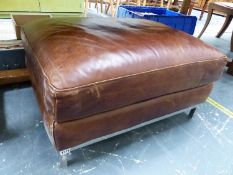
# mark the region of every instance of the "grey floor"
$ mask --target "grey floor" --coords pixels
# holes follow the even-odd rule
[[[118,175],[177,175],[233,175],[233,116],[227,115],[209,103],[207,102],[198,106],[198,110],[193,119],[189,120],[185,114],[177,115],[173,117],[150,125],[84,148],[74,152],[73,160],[67,169],[59,169],[56,164],[57,158],[57,154],[49,141],[45,131],[38,106],[31,85],[16,85],[0,89],[0,175],[30,174],[37,175],[55,175],[64,174],[68,175],[79,174],[98,175],[107,175],[111,174]],[[233,111],[233,77],[224,72],[223,77],[217,82],[213,91],[210,97],[228,109]],[[206,42],[213,45],[221,50],[230,57],[232,57],[229,47],[232,25],[220,40],[214,37],[222,25],[224,17],[214,16],[212,23],[202,38]],[[205,15],[203,20],[197,24],[195,36],[199,33],[206,17]],[[198,15],[201,13],[194,10],[193,15]]]

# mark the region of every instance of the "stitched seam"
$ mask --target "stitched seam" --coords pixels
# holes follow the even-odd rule
[[[54,86],[51,83],[51,87],[55,88],[52,90],[57,91],[54,93],[66,92],[72,90],[78,90],[78,89],[87,87],[93,85],[98,85],[103,83],[112,81],[117,80],[122,78],[126,78],[131,77],[138,75],[142,75],[146,73],[150,73],[153,72],[167,69],[181,66],[191,65],[191,64],[207,62],[218,61],[222,59],[226,58],[226,56],[222,56],[222,57],[216,59],[201,61],[191,62],[193,63],[182,64],[171,66],[166,67],[159,69],[155,69],[147,71],[142,72],[129,75],[117,77],[115,78],[104,80],[103,80],[96,82],[89,83],[85,85],[82,85],[74,87],[69,88],[59,89]]]
[[[55,91],[51,93],[57,94],[55,93],[66,92],[71,90],[75,90],[80,88],[87,87],[94,84],[100,84],[102,83],[111,81],[123,78],[131,77],[136,75],[140,75],[143,74],[160,70],[162,70],[175,67],[187,65],[193,64],[199,62],[197,63],[208,62],[215,61],[219,60],[224,59],[226,60],[227,58],[228,57],[224,56],[214,59],[210,60],[198,61],[190,63],[182,64],[171,66],[166,67],[159,69],[158,68],[156,69],[151,70],[142,72],[129,75],[123,76],[118,77],[110,79],[98,81],[98,82],[89,83],[85,85],[75,86],[75,87],[59,89],[52,84],[50,80],[47,76],[39,60],[37,55],[35,53],[33,48],[28,43],[28,45],[31,49],[33,52],[32,54],[34,55],[41,69],[43,74],[47,80],[48,81],[48,85]],[[24,32],[23,30],[24,35],[27,40],[27,42],[31,44]]]

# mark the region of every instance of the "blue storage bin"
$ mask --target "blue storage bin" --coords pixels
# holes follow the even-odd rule
[[[169,26],[176,29],[183,31],[191,35],[193,35],[195,29],[197,18],[194,16],[188,16],[175,12],[168,10],[165,8],[146,6],[136,6],[121,5],[118,9],[117,17],[122,18],[131,18],[146,19],[159,22]]]

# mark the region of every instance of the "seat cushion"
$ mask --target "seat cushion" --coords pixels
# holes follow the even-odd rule
[[[22,37],[26,52],[27,61],[27,65],[35,81],[35,85],[39,90],[47,113],[54,118],[55,122],[62,122],[84,118],[95,114],[113,110],[161,96],[194,88],[206,85],[215,81],[219,78],[226,63],[226,57],[221,53],[212,47],[205,44],[201,41],[189,35],[155,22],[145,20],[100,18],[50,18],[52,19],[41,20],[29,23],[23,27]]]

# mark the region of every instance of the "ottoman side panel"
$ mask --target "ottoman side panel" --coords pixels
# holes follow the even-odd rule
[[[165,95],[198,87],[214,82],[221,76],[225,63],[222,59],[199,62],[195,62],[191,64],[179,65],[172,67],[165,68],[134,75],[97,83],[92,84],[88,86],[81,87],[76,90],[73,90],[69,92],[64,92],[57,95],[55,116],[55,120],[60,123],[67,121],[88,117],[92,115],[117,109],[126,106],[158,97]]]
[[[108,112],[98,114],[87,118],[61,123],[54,122],[54,137],[56,145],[55,145],[58,150],[61,150],[69,148],[97,138],[106,135],[128,128],[149,120],[189,107],[200,103],[205,101],[209,94],[212,88],[211,84],[204,86],[190,90],[185,91],[171,94],[139,103],[115,110]]]

